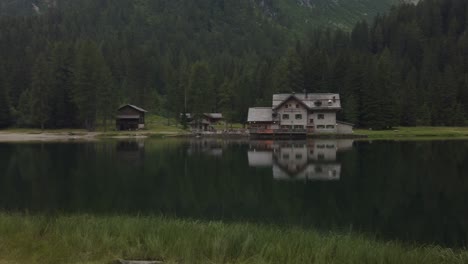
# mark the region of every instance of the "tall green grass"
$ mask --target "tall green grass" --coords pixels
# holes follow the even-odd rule
[[[455,138],[468,138],[468,127],[399,127],[389,130],[371,130],[359,129],[355,130],[355,135],[364,135],[374,139],[399,139],[397,138],[406,139],[413,139],[448,138],[446,139]]]
[[[315,231],[292,228],[284,229],[276,227],[243,223],[235,224],[227,224],[219,222],[205,222],[171,219],[160,217],[98,216],[81,215],[48,217],[13,214],[0,214],[0,263],[110,263],[114,260],[122,258],[133,259],[151,259],[162,260],[166,263],[274,263],[282,264],[291,263],[435,263],[468,263],[468,255],[466,251],[455,251],[432,246],[422,247],[410,247],[394,242],[381,242],[356,234],[323,234]]]

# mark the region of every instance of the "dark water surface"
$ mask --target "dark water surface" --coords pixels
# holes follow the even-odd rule
[[[380,238],[457,247],[466,246],[468,234],[468,141],[377,141],[373,142],[341,140],[283,141],[172,140],[110,141],[83,143],[0,143],[0,210],[48,213],[143,214],[161,214],[200,219],[222,219],[228,221],[249,221],[289,226],[298,225],[320,229],[363,232]]]

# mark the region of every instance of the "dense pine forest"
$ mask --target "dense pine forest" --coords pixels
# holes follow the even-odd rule
[[[266,106],[271,104],[271,95],[276,92],[338,92],[342,95],[344,108],[341,118],[362,127],[384,129],[399,125],[465,125],[468,114],[468,3],[464,0],[425,0],[415,4],[403,4],[369,22],[359,22],[350,30],[332,26],[295,28],[295,23],[287,23],[287,18],[281,19],[267,1],[192,1],[178,0],[144,1],[117,0],[111,1],[80,0],[56,2],[47,0],[48,7],[38,6],[36,15],[5,15],[0,17],[0,126],[59,128],[83,127],[92,130],[100,123],[110,122],[118,105],[131,102],[162,116],[177,118],[181,112],[221,111],[232,122],[245,122],[248,106]]]

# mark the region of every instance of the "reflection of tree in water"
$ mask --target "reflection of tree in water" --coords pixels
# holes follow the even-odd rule
[[[140,159],[140,163],[122,162],[116,141],[93,143],[53,144],[0,144],[0,207],[7,210],[17,210],[104,213],[161,213],[183,217],[210,219],[247,220],[313,226],[322,230],[341,229],[368,232],[384,238],[453,245],[463,245],[468,239],[468,211],[466,205],[468,198],[468,162],[468,142],[463,141],[405,142],[355,142],[352,149],[336,152],[335,156],[322,153],[321,149],[333,149],[330,144],[307,146],[308,162],[322,164],[315,170],[325,172],[327,164],[341,163],[341,181],[277,181],[272,176],[272,167],[250,167],[248,157],[253,147],[243,143],[222,143],[223,154],[221,158],[201,152],[189,156],[190,141],[164,139],[160,141],[145,141],[144,158]],[[271,153],[274,149],[270,143],[261,148]],[[271,154],[270,159],[260,160],[266,164],[274,162]]]
[[[341,164],[336,161],[337,151],[352,148],[353,140],[315,140],[313,141],[251,141],[248,155],[249,161],[249,165],[255,167],[272,167],[273,171],[273,178],[279,180],[300,180],[304,181],[329,180],[340,180]]]
[[[120,160],[138,165],[144,160],[145,148],[145,142],[142,140],[123,140],[117,142],[116,150],[117,156]]]
[[[194,139],[190,140],[188,149],[187,151],[189,155],[200,154],[205,154],[213,156],[220,157],[223,155],[223,148],[227,147],[227,143],[225,140],[211,139],[202,138],[200,139]]]

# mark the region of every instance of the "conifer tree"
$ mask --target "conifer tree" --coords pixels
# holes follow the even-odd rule
[[[73,70],[73,57],[72,48],[69,44],[63,43],[58,43],[53,48],[51,56],[51,63],[52,79],[50,104],[51,110],[50,120],[51,125],[57,128],[69,128],[77,125],[76,119],[77,119],[76,107],[72,97],[74,81]]]
[[[116,102],[116,96],[114,92],[114,83],[112,75],[103,57],[99,56],[98,60],[97,85],[97,97],[98,113],[101,117],[103,121],[103,126],[106,131],[108,122],[111,118],[117,107]]]
[[[12,116],[10,105],[10,100],[8,94],[6,83],[6,82],[3,77],[3,72],[0,66],[0,128],[5,128],[11,125],[12,120]]]
[[[75,81],[73,95],[74,102],[76,103],[78,110],[79,116],[85,128],[89,130],[93,130],[95,129],[97,114],[97,101],[99,77],[99,50],[96,44],[90,41],[80,42],[77,47],[75,67],[74,68]]]
[[[304,78],[304,74],[303,65],[299,56],[296,49],[290,48],[287,53],[286,57],[287,73],[286,71],[287,77],[286,75],[287,83],[287,87],[283,87],[288,91],[295,92],[301,92],[305,89]]]
[[[204,62],[197,62],[192,65],[191,70],[189,84],[189,92],[191,100],[191,109],[194,114],[201,114],[205,112],[210,112],[212,107],[214,103],[214,97],[212,81],[212,77],[207,64]]]
[[[49,120],[51,107],[50,108],[51,86],[52,84],[51,79],[50,64],[46,60],[45,56],[42,53],[37,59],[33,69],[33,76],[30,95],[31,113],[32,120],[39,125],[41,129],[44,129],[47,121]]]

